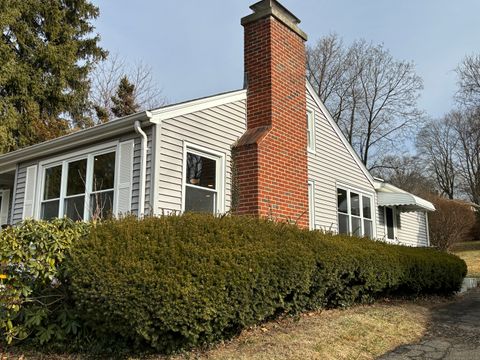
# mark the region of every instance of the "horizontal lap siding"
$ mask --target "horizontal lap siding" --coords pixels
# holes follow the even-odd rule
[[[13,199],[14,203],[12,209],[12,224],[16,224],[22,220],[23,214],[23,205],[25,192],[26,172],[28,167],[34,165],[38,164],[38,161],[35,162],[21,163],[17,168],[16,182],[14,194],[12,194]]]
[[[397,236],[401,244],[411,246],[420,247],[424,246],[428,246],[426,221],[426,217],[424,212],[405,212],[400,214],[400,225],[397,231]]]
[[[181,211],[182,203],[183,151],[184,142],[225,154],[226,161],[225,168],[225,208],[227,212],[230,208],[231,198],[231,147],[243,134],[246,129],[246,101],[237,101],[189,114],[161,121],[161,137],[159,141],[159,169],[157,169],[158,198],[157,213],[161,214]]]
[[[131,135],[123,138],[120,140],[123,141],[134,139],[134,150],[133,169],[132,192],[132,200],[131,211],[133,214],[138,215],[139,203],[140,176],[141,160],[141,137],[135,133]],[[152,205],[151,198],[151,186],[152,164],[153,140],[152,142],[153,127],[145,128],[144,130],[147,136],[147,163],[146,176],[145,201],[145,208],[146,214],[150,214]]]
[[[315,228],[330,231],[337,231],[337,183],[343,183],[353,188],[357,188],[374,195],[374,190],[372,185],[338,135],[321,110],[316,104],[312,96],[307,92],[307,109],[315,112],[315,132],[316,142],[315,146],[316,152],[308,154],[309,179],[315,181]]]

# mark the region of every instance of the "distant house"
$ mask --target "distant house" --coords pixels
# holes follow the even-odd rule
[[[300,226],[380,239],[415,246],[428,246],[428,212],[435,210],[431,203],[390,185],[374,179],[359,159],[320,100],[305,79],[305,35],[298,25],[300,21],[275,0],[263,0],[251,7],[253,13],[241,20],[245,30],[245,53],[246,89],[207,97],[136,114],[0,156],[0,224],[16,224],[26,218],[45,219],[67,216],[76,220],[87,220],[112,214],[160,215],[174,212],[195,211],[222,213],[232,210],[237,213],[295,221]]]

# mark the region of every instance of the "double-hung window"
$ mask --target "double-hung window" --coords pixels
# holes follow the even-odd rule
[[[189,212],[197,212],[216,213],[223,212],[223,180],[222,176],[223,170],[223,157],[219,155],[215,155],[187,147],[185,155],[184,196],[184,211]]]
[[[115,160],[116,156],[115,152],[110,152],[102,154],[93,157],[93,174],[91,183],[90,200],[90,212],[94,218],[104,218],[112,215],[113,211],[115,175]]]
[[[352,190],[345,188],[337,188],[338,220],[338,232],[341,234],[348,234],[361,237],[373,237],[373,215],[372,206],[373,202],[371,196]]]
[[[65,160],[59,163],[44,166],[41,196],[40,218],[46,220],[65,216],[77,221],[107,217],[112,215],[113,210],[115,175],[116,151],[109,150],[99,153],[73,159]]]

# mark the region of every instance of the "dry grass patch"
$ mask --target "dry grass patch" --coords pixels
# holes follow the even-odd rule
[[[172,358],[176,360],[191,359],[204,359],[221,360],[234,359],[238,360],[257,359],[320,359],[324,360],[335,359],[373,359],[403,344],[417,341],[424,335],[428,326],[429,316],[429,305],[423,303],[397,302],[395,303],[382,303],[370,306],[360,306],[345,310],[332,310],[315,313],[306,314],[296,318],[287,318],[245,331],[236,339],[203,352],[196,351]]]
[[[450,300],[439,298],[431,298],[417,302],[403,301],[380,302],[370,306],[358,306],[343,310],[329,310],[304,314],[297,317],[288,317],[267,323],[244,331],[236,339],[202,350],[197,350],[171,357],[159,356],[147,356],[151,360],[241,360],[320,359],[324,360],[351,359],[373,359],[403,344],[415,342],[424,336],[428,328],[431,309]],[[16,351],[2,354],[0,349],[0,360],[9,359],[79,360],[85,358],[78,355],[49,355],[37,353]],[[129,359],[143,359],[146,357],[132,357]]]
[[[468,276],[475,277],[480,277],[480,240],[475,242],[471,242],[456,244],[453,249],[454,253],[464,260],[467,264],[468,270]]]

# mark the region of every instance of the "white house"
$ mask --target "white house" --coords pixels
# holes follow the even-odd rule
[[[26,218],[45,219],[67,216],[77,220],[86,220],[108,214],[162,215],[174,212],[195,211],[222,213],[230,211],[234,201],[236,213],[296,220],[301,226],[380,239],[415,246],[428,246],[428,211],[435,211],[432,204],[402,190],[373,178],[357,156],[310,85],[305,82],[304,43],[306,36],[298,27],[299,20],[275,0],[264,0],[252,6],[253,13],[241,20],[245,30],[245,66],[248,78],[247,88],[139,113],[0,156],[0,225],[16,224]]]

